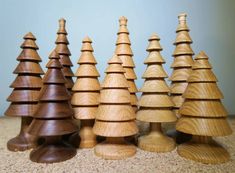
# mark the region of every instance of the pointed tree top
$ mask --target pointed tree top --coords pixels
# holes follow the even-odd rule
[[[59,54],[54,50],[50,53],[49,57],[50,61],[47,63],[46,67],[49,68],[62,68],[62,67],[59,61]]]
[[[115,54],[114,54],[110,60],[109,59],[108,64],[122,64],[122,62],[120,58]]]
[[[62,18],[60,19],[59,20],[59,28],[57,32],[57,34],[67,34],[67,32],[65,28],[66,22],[67,21],[63,18]]]
[[[155,40],[160,40],[160,37],[155,33],[154,32],[148,40],[150,41]]]
[[[87,35],[83,40],[82,42],[85,43],[85,42],[92,43],[92,41]]]
[[[204,51],[201,51],[197,56],[196,54],[195,60],[202,59],[209,59],[209,58]]]
[[[124,16],[121,16],[119,19],[120,26],[123,25],[127,25],[127,23],[128,19]]]
[[[57,53],[55,49],[50,53],[49,58],[50,59],[59,59],[59,54]]]
[[[27,39],[29,39],[36,40],[35,36],[30,32],[29,32],[22,38]]]

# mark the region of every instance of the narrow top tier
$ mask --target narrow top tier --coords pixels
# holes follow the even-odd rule
[[[126,27],[128,19],[124,16],[122,16],[119,18],[119,22],[120,26],[125,25]]]
[[[160,39],[157,34],[153,34],[149,39],[149,44],[146,50],[149,52],[156,50],[157,51],[161,51],[162,49],[161,45],[159,43]]]
[[[189,29],[187,25],[186,20],[187,14],[186,13],[182,13],[180,14],[179,14],[178,18],[179,24],[177,28],[176,32],[185,31],[189,31]]]
[[[93,52],[94,51],[92,46],[91,45],[92,42],[90,38],[89,37],[85,37],[82,42],[83,44],[82,45],[81,52],[88,51]]]
[[[28,33],[23,37],[25,41],[22,43],[21,48],[23,49],[28,48],[35,49],[35,50],[39,49],[35,42],[36,39],[34,35],[30,32]]]
[[[204,59],[209,59],[209,57],[204,53],[206,52],[202,51],[197,55],[196,54],[195,60]]]
[[[62,19],[59,19],[59,28],[57,32],[57,34],[63,34],[67,35],[67,32],[65,28],[66,24],[66,20],[64,18],[60,18]]]

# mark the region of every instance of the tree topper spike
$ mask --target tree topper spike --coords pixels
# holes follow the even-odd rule
[[[120,26],[121,25],[127,25],[127,23],[128,19],[124,16],[121,16],[119,19]]]
[[[62,19],[59,19],[59,27],[61,28],[65,28],[66,20],[64,18],[60,18]]]
[[[179,18],[179,23],[186,23],[186,19],[187,15],[186,13],[181,13],[180,15],[179,13],[178,20]]]
[[[209,59],[209,58],[204,51],[200,51],[198,55],[196,55],[195,59]]]

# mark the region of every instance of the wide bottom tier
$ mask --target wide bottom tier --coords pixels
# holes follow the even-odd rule
[[[94,151],[96,155],[105,159],[116,160],[124,159],[135,155],[136,151],[136,147],[134,145],[130,144],[127,142],[122,138],[117,137],[113,138],[109,137],[103,142],[99,144],[97,144]]]
[[[75,156],[76,154],[76,149],[70,145],[61,140],[59,137],[47,137],[45,143],[32,151],[30,154],[30,160],[34,162],[43,163],[50,163],[61,162],[69,159]]]
[[[216,141],[211,140],[208,142],[199,141],[197,142],[194,140],[191,141],[180,145],[179,144],[177,151],[179,155],[188,159],[208,164],[214,164],[223,163],[229,161],[230,157],[229,153],[221,146],[215,142]]]

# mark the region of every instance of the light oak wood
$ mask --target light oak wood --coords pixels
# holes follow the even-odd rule
[[[99,82],[97,78],[87,78],[83,77],[85,78],[78,78],[75,83],[72,89],[72,91],[80,91],[84,92],[91,91],[98,91],[100,90],[100,86]]]
[[[191,55],[179,55],[175,57],[173,62],[171,66],[171,68],[178,68],[182,67],[180,68],[186,67],[191,68],[193,64],[193,60]]]
[[[104,159],[115,160],[126,159],[126,158],[134,156],[136,152],[136,148],[134,145],[127,142],[122,138],[118,137],[116,138],[112,138],[108,137],[105,141],[99,144],[97,144],[94,151],[96,155],[103,158]]]
[[[127,44],[131,45],[131,43],[129,37],[126,33],[122,33],[122,32],[118,34],[118,39],[117,37],[116,45],[121,44]]]
[[[135,65],[135,64],[131,56],[127,55],[119,55],[118,57],[120,58],[123,63],[122,64],[123,67],[133,67],[134,69]]]
[[[174,69],[174,70],[169,78],[169,80],[174,82],[175,81],[187,81],[187,80],[192,72],[192,69],[190,68],[178,68]]]
[[[177,44],[175,49],[173,53],[173,56],[182,55],[194,55],[194,53],[191,47],[188,43],[179,43],[181,44]]]
[[[114,64],[122,64],[122,62],[120,58],[119,59],[119,55],[118,57],[115,53],[108,61],[108,62],[109,65]]]
[[[161,128],[161,124],[159,123],[150,123],[150,131],[148,135],[142,136],[138,138],[138,147],[144,150],[152,152],[168,152],[173,150],[174,148],[175,150],[175,143],[173,139],[164,135],[162,132]]]
[[[126,26],[128,25],[120,25],[117,35],[122,34],[120,33],[125,33],[129,35],[129,32]]]
[[[179,145],[177,151],[180,156],[196,161],[207,164],[215,164],[224,163],[230,160],[230,156],[228,152],[219,144],[217,143],[209,137],[203,136],[193,136],[193,137],[192,141]]]
[[[82,119],[86,120],[91,119],[95,119],[97,112],[97,106],[73,106],[74,114],[74,118],[77,119]]]
[[[171,94],[183,94],[186,89],[188,85],[188,83],[186,82],[180,82],[176,81],[178,82],[172,82],[171,86],[170,90],[171,88]]]
[[[195,117],[181,116],[176,125],[176,129],[182,132],[195,135],[208,136],[223,136],[228,135],[232,133],[232,131],[226,119],[224,118],[213,118],[205,117],[207,118],[199,117]]]
[[[180,108],[184,101],[185,99],[181,96],[183,95],[171,95],[171,100],[172,100],[174,104],[174,108]]]
[[[179,14],[178,18],[179,24],[176,31],[177,33],[181,31],[189,31],[189,29],[187,25],[186,20],[187,14],[186,13],[182,13],[180,14]]]
[[[130,95],[131,105],[135,107],[137,105],[138,99],[135,93],[131,93]]]
[[[183,93],[183,97],[190,99],[222,99],[223,97],[223,95],[220,90],[216,84],[217,83],[189,83],[187,88],[184,94]]]
[[[220,100],[189,100],[187,98],[181,108],[180,113],[183,115],[199,117],[225,117],[229,114],[228,113],[223,105]]]
[[[122,64],[111,64],[106,68],[105,73],[114,73],[112,72],[119,73],[124,73],[125,71],[121,65]]]
[[[136,125],[135,121],[131,121],[115,122],[111,121],[109,122],[96,120],[95,124],[93,128],[94,133],[97,135],[108,137],[122,137],[135,135],[138,131],[138,129]]]
[[[97,61],[96,61],[94,56],[92,52],[88,51],[83,51],[85,52],[81,52],[83,53],[81,54],[77,63],[80,64],[89,64],[87,63],[92,64],[97,64]]]
[[[159,92],[162,93],[166,93],[170,92],[170,90],[168,86],[165,81],[166,80],[160,79],[158,80],[146,79],[143,85],[139,91],[141,92],[148,93],[155,93]]]
[[[138,92],[138,89],[134,81],[135,80],[127,80],[129,88],[128,89],[131,94],[135,94],[134,93]]]
[[[207,69],[202,69],[198,70],[193,70],[193,71],[188,79],[188,82],[216,82],[218,81],[216,77],[212,71]]]
[[[105,105],[99,105],[96,116],[96,119],[104,121],[123,121],[134,120],[135,118],[135,113],[133,109],[130,105],[109,105],[103,104]]]
[[[75,74],[76,77],[98,77],[100,76],[99,73],[96,68],[93,64],[83,64],[81,65],[80,65]]]
[[[148,64],[161,63],[165,63],[165,61],[159,51],[150,51],[149,55],[147,57],[144,62],[144,64]]]
[[[204,59],[209,59],[209,58],[204,51],[200,51],[198,55],[195,56],[195,60]]]
[[[130,94],[128,90],[126,89],[102,89],[100,93],[100,103],[121,104],[127,103],[128,105],[130,102]]]
[[[118,55],[128,55],[133,56],[133,53],[131,49],[129,44],[118,44],[116,47],[115,53]]]
[[[212,67],[208,60],[204,59],[198,59],[197,61],[196,59],[192,67],[194,69],[212,69]]]
[[[137,120],[147,122],[175,122],[177,119],[173,111],[169,108],[164,109],[160,108],[144,108],[140,107],[137,113],[136,118]]]
[[[138,100],[138,105],[144,107],[151,107],[149,108],[159,107],[163,108],[166,107],[170,107],[174,106],[174,105],[170,98],[167,94],[155,93],[150,93],[152,94],[148,93],[149,94],[144,93],[141,97],[139,101]]]
[[[83,42],[82,46],[81,51],[88,51],[93,52],[94,51],[92,46],[90,42]]]
[[[164,70],[161,64],[151,64],[150,66],[149,64],[143,75],[142,76],[143,79],[150,78],[167,78],[168,76]]]
[[[124,75],[123,76],[123,71],[122,73],[118,73],[114,72],[116,73],[112,73],[106,76],[105,76],[103,84],[100,86],[103,88],[125,88],[123,89],[127,88],[126,89],[128,88],[128,84],[126,79]],[[122,69],[124,69],[121,66],[119,67]]]
[[[176,38],[175,43],[174,41],[174,45],[176,45],[180,43],[192,43],[192,40],[188,32],[189,31],[180,31],[182,32],[178,32]]]
[[[158,50],[162,50],[162,48],[159,42],[159,39],[152,39],[149,43],[149,44],[146,50],[149,51]]]
[[[128,68],[130,67],[126,68],[125,66],[124,71],[125,69],[125,74],[124,74],[127,80],[132,79],[133,80],[137,79],[137,77],[135,73],[133,68]]]
[[[71,104],[75,106],[98,106],[99,104],[99,97],[100,93],[98,92],[76,92],[72,94],[74,95],[73,96],[71,100]]]

